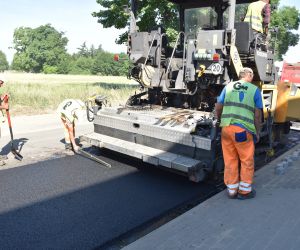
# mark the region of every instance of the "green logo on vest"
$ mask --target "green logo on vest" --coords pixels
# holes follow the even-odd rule
[[[233,86],[234,89],[237,90],[243,90],[247,91],[248,90],[248,86],[243,86],[240,82],[236,82]]]

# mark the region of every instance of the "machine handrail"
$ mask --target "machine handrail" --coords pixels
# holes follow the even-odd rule
[[[145,67],[150,54],[152,48],[157,35],[159,36],[160,40],[159,47],[160,45],[160,56],[161,58],[162,44],[162,37],[166,35],[165,33],[161,34],[157,31],[154,34],[154,35],[152,39],[151,44],[146,57],[145,60],[145,61],[142,67],[143,70],[147,70],[146,69]],[[160,74],[161,64],[162,63],[159,63],[158,74],[158,75]]]
[[[151,50],[153,46],[154,42],[155,39],[157,34],[160,35],[159,32],[155,32],[155,33],[151,42],[151,44],[146,57],[145,60],[144,65],[143,63],[143,68],[144,68],[146,64],[150,54]]]
[[[176,48],[178,44],[179,39],[181,34],[185,35],[186,34],[182,31],[180,32],[179,32],[177,37],[176,42],[173,49],[169,62],[166,72],[165,77],[166,75],[166,79],[164,80],[167,80],[167,76],[170,69],[170,66],[175,53]],[[168,90],[169,88],[169,90],[173,88],[170,88],[166,85],[165,85]]]

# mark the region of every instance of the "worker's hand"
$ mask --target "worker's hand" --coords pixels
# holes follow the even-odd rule
[[[256,143],[258,143],[260,139],[260,135],[258,134],[256,134]]]
[[[74,152],[77,153],[78,153],[78,152],[80,148],[79,146],[75,145],[73,148]]]
[[[4,102],[1,104],[1,108],[4,109],[8,110],[9,109],[9,105],[8,102]]]
[[[214,119],[212,123],[213,127],[215,127],[219,128],[220,124],[220,120],[219,119],[215,119],[215,121]]]
[[[1,102],[6,102],[7,103],[9,99],[9,95],[6,93],[4,94],[2,94],[1,97]]]

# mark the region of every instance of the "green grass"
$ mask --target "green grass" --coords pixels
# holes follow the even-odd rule
[[[100,95],[104,95],[108,97],[108,101],[113,105],[124,104],[130,95],[131,95],[137,90],[138,86],[129,81],[125,78],[118,77],[115,79],[117,83],[114,82],[114,77],[98,77],[92,80],[98,80],[98,82],[92,82],[90,76],[87,76],[87,80],[85,80],[84,76],[79,76],[77,80],[73,80],[78,76],[70,76],[70,83],[68,83],[68,78],[67,76],[41,75],[42,79],[38,80],[34,74],[30,74],[30,77],[34,76],[36,79],[31,83],[27,74],[23,74],[23,81],[20,81],[21,77],[20,76],[16,77],[16,81],[13,80],[13,76],[11,75],[9,80],[4,79],[5,83],[2,89],[1,93],[9,93],[10,97],[10,110],[13,115],[28,114],[32,115],[34,114],[51,113],[55,111],[59,103],[65,99],[69,98],[85,100],[90,96],[95,94]],[[65,79],[59,80],[60,77]],[[123,78],[124,83],[121,82]]]

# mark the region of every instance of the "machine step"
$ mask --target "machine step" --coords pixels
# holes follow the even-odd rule
[[[130,156],[140,159],[144,162],[149,163],[156,166],[162,166],[180,171],[180,172],[189,173],[197,171],[197,169],[206,166],[201,161],[188,157],[168,152],[162,150],[149,147],[131,142],[126,141],[108,136],[96,133],[91,133],[89,134],[83,135],[80,137],[80,141],[84,141],[92,145],[100,148],[104,148]]]

